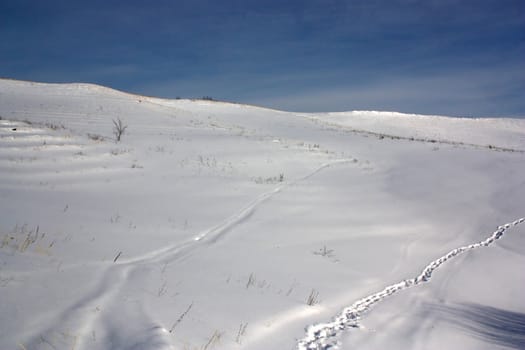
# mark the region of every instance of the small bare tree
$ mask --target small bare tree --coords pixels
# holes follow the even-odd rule
[[[117,142],[121,141],[121,137],[124,133],[127,128],[127,125],[124,125],[122,121],[121,121],[119,117],[117,120],[113,120],[113,134],[115,135],[116,141]]]

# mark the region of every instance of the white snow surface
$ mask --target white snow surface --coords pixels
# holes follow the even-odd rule
[[[525,349],[525,216],[525,119],[472,119],[362,111],[312,114],[285,112],[244,105],[202,100],[167,100],[129,94],[90,84],[45,84],[0,79],[0,349],[173,349],[177,350],[246,349]],[[115,142],[113,122],[119,119],[127,126],[120,142]]]

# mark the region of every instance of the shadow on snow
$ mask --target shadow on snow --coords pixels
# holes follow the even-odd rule
[[[438,312],[438,317],[450,322],[463,329],[473,335],[481,337],[488,341],[498,345],[518,349],[525,349],[525,313],[515,312],[493,307],[476,304],[466,303],[451,306],[441,305],[435,305],[431,306],[432,310]]]

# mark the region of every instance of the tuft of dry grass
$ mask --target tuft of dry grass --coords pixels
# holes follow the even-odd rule
[[[313,289],[312,290],[309,295],[306,302],[307,305],[311,306],[315,305],[319,303],[319,293],[317,290]]]

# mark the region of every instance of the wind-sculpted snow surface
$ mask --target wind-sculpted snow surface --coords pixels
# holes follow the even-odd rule
[[[359,328],[359,321],[362,314],[368,311],[371,307],[398,292],[420,284],[430,280],[434,271],[447,261],[463,253],[477,248],[486,247],[490,245],[502,237],[507,230],[524,222],[525,218],[521,218],[510,223],[498,227],[496,231],[488,238],[480,242],[457,248],[444,255],[428,264],[419,275],[414,278],[401,281],[401,282],[388,286],[381,291],[361,299],[345,309],[331,322],[318,324],[309,326],[306,330],[307,334],[298,344],[298,349],[303,350],[323,350],[336,349],[339,347],[338,336],[340,333],[351,328]]]
[[[112,305],[116,299],[122,297],[122,292],[129,289],[127,284],[134,273],[141,275],[148,273],[160,263],[168,264],[179,260],[198,248],[215,243],[228,232],[249,218],[259,206],[279,193],[287,187],[308,179],[325,169],[340,164],[351,163],[354,159],[339,159],[322,165],[301,178],[287,182],[282,182],[272,190],[262,194],[250,203],[222,222],[212,228],[198,234],[190,241],[155,251],[145,255],[128,259],[122,259],[117,262],[118,256],[115,260],[116,265],[105,273],[93,291],[78,300],[63,312],[59,314],[51,325],[26,342],[29,346],[37,347],[41,342],[42,334],[52,334],[59,323],[63,328],[76,329],[91,328],[96,321],[96,317],[86,317],[86,309],[96,309],[98,305]],[[140,318],[146,333],[126,335],[124,331],[119,329],[119,324],[111,324],[111,320],[104,320],[104,312],[100,317],[104,322],[105,334],[99,338],[105,337],[111,344],[111,348],[136,349],[172,349],[168,337],[168,331],[159,325],[150,317],[142,313],[135,317]],[[88,349],[90,345],[84,345],[87,337],[89,343],[90,336],[84,336],[74,340],[79,349]],[[152,269],[139,270],[145,267],[149,267]],[[127,339],[126,341],[118,339]]]
[[[305,336],[304,326],[334,317],[347,308],[334,322],[310,327],[301,349],[327,349],[344,340],[337,335],[357,324],[364,311],[393,293],[428,280],[434,270],[450,258],[479,245],[460,248],[429,265],[416,279],[403,281],[433,260],[434,254],[468,242],[476,230],[469,222],[500,222],[501,212],[517,218],[525,204],[524,169],[525,121],[512,119],[471,120],[427,117],[381,112],[349,112],[338,115],[285,112],[245,105],[185,99],[165,100],[123,93],[98,86],[82,84],[43,84],[0,79],[0,316],[0,349],[153,350],[182,349],[244,350],[291,349]],[[524,245],[519,243],[483,253],[505,254],[465,266],[456,274],[443,274],[444,283],[429,283],[429,291],[417,297],[421,305],[431,304],[436,294],[444,304],[468,302],[503,310],[524,310],[522,287],[525,279],[519,272],[525,264]],[[373,349],[442,348],[446,339],[464,350],[488,347],[474,333],[446,325],[440,328],[432,311],[425,309],[414,318],[405,313],[377,337],[356,336],[356,346]],[[389,322],[404,301],[391,299],[384,310],[376,310],[368,322]],[[121,119],[128,127],[120,142],[115,142],[113,120]],[[480,288],[488,272],[503,290]],[[327,304],[308,305],[309,293],[318,293]],[[370,285],[379,290],[397,280],[402,282],[350,305],[371,292]],[[490,240],[479,243],[489,245],[508,228],[504,227]],[[403,269],[407,260],[412,261],[410,273]]]

